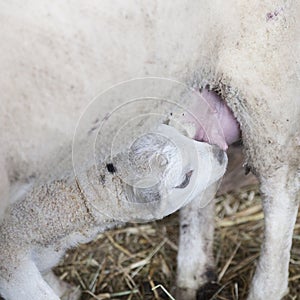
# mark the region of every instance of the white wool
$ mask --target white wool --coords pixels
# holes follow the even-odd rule
[[[65,207],[59,203],[66,203],[59,195],[72,196],[77,187],[66,188],[64,180],[69,181],[71,161],[72,141],[77,123],[89,103],[99,93],[122,81],[137,77],[156,76],[175,79],[197,89],[208,85],[219,92],[233,111],[240,124],[248,163],[251,168],[259,177],[264,195],[263,201],[266,218],[266,233],[261,256],[248,299],[280,299],[286,291],[288,280],[288,266],[293,224],[299,201],[299,164],[300,108],[299,104],[300,86],[300,42],[300,2],[289,0],[244,1],[236,0],[221,1],[187,0],[137,2],[133,0],[124,1],[96,0],[50,1],[46,0],[10,1],[0,0],[0,30],[1,34],[0,57],[0,88],[1,92],[0,113],[0,208],[4,211],[8,204],[11,184],[18,183],[27,187],[33,178],[37,182],[52,181],[50,191],[40,187],[27,193],[28,199],[32,196],[56,195],[58,203],[51,203],[55,209],[63,209],[62,216],[66,216],[75,206]],[[18,259],[19,270],[27,275],[16,273],[13,283],[1,285],[9,299],[26,299],[24,295],[15,295],[18,290],[24,293],[29,288],[28,299],[42,299],[35,291],[39,290],[50,299],[57,299],[37,271],[36,266],[22,256],[22,251],[17,255],[7,250],[7,257],[1,252],[2,257],[10,267],[13,257]],[[139,102],[131,102],[135,104],[121,107],[117,119],[112,115],[97,149],[100,158],[111,149],[107,141],[118,132],[126,116],[143,115],[148,109]],[[209,230],[196,228],[199,202],[195,199],[182,214],[182,220],[191,222],[193,230],[182,236],[183,241],[191,240],[188,236],[202,236],[205,240],[211,238],[213,218],[207,216]],[[144,85],[140,84],[121,95],[116,92],[108,101],[99,102],[103,117],[118,107],[122,97],[133,100],[130,90],[143,97],[147,97]],[[197,280],[186,282],[181,287],[191,289],[192,297],[185,295],[185,300],[191,300],[202,283],[207,265],[213,266],[212,260],[201,257],[197,266]],[[96,232],[83,226],[88,222],[94,222],[88,217],[82,225],[76,216],[71,214],[72,220],[81,224],[83,233],[77,232],[58,243],[64,249],[71,243],[87,241]],[[47,227],[46,235],[57,231],[55,224],[47,223],[44,216],[55,219],[55,214],[48,216],[40,203],[37,208],[36,222],[40,222],[42,228]],[[116,153],[120,152],[123,143],[128,142],[141,128],[132,124],[132,130],[123,130],[117,139]],[[205,243],[193,239],[194,243],[182,245],[194,254],[206,251],[194,251],[199,246],[204,247]],[[155,112],[165,116],[172,111],[157,103]],[[162,117],[153,121],[143,118],[148,122],[144,128],[153,129],[153,123],[161,123]],[[156,95],[172,100],[172,90],[166,89],[164,94]],[[182,266],[189,257],[185,252],[179,251]],[[82,213],[95,208],[87,205],[86,207],[78,206],[78,211]],[[23,220],[21,215],[22,210],[15,210],[15,219]],[[187,264],[192,265],[198,259],[195,255]],[[110,228],[111,224],[102,223],[103,230]],[[89,114],[85,121],[100,123],[95,118],[88,120]],[[25,210],[28,202],[18,202]],[[178,278],[184,278],[188,271],[184,270]],[[22,230],[10,234],[26,235]],[[194,278],[194,272],[189,270],[189,278]],[[84,203],[84,199],[75,198],[78,203]],[[32,223],[24,217],[24,221],[28,226]],[[60,252],[52,261],[59,260]],[[80,159],[82,153],[78,152],[76,158]],[[195,212],[190,219],[190,209]]]

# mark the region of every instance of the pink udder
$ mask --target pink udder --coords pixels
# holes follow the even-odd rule
[[[193,101],[193,105],[191,110],[192,114],[188,116],[189,122],[195,123],[196,131],[194,138],[196,140],[218,145],[221,149],[226,150],[228,146],[240,138],[240,128],[238,123],[229,107],[226,104],[216,93],[207,89],[203,89],[203,91],[196,96],[197,99]]]

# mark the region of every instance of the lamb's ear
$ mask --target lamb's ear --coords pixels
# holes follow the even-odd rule
[[[127,200],[132,203],[138,203],[142,204],[151,203],[154,205],[160,202],[162,198],[159,189],[159,183],[155,184],[155,185],[147,187],[136,187],[132,185],[126,184],[124,188],[124,192],[125,192],[127,196]]]
[[[131,202],[126,205],[136,208],[134,210],[138,212],[131,216],[131,221],[136,222],[146,222],[156,220],[163,218],[166,214],[162,210],[162,204],[165,200],[162,195],[159,188],[159,184],[149,187],[137,187],[127,184],[124,190],[127,196],[126,200]]]

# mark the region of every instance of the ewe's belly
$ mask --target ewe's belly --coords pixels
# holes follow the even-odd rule
[[[4,0],[0,2],[1,13],[0,22],[2,42],[0,48],[0,65],[2,70],[0,84],[1,94],[0,126],[1,130],[0,141],[2,150],[8,162],[8,169],[29,175],[42,168],[45,160],[67,144],[71,152],[71,141],[77,121],[87,104],[100,92],[121,81],[136,77],[149,76],[169,77],[181,80],[191,85],[208,83],[222,75],[231,84],[243,92],[247,101],[251,101],[262,95],[266,101],[278,101],[297,98],[293,89],[296,81],[292,67],[293,55],[285,55],[290,48],[285,46],[295,40],[291,38],[296,31],[290,20],[291,9],[285,8],[282,19],[266,22],[266,14],[276,8],[281,3],[259,4],[241,4],[235,1],[224,2],[218,1],[156,1],[137,5],[133,2],[129,2],[91,1],[87,4],[81,0],[56,4],[48,1],[32,0],[24,6],[20,0],[8,5]],[[103,104],[103,111],[109,112],[118,105],[118,99],[109,103]],[[281,45],[276,38],[277,31],[287,43]],[[277,67],[284,60],[284,78],[280,75],[282,69]],[[285,18],[290,26],[280,26]],[[272,53],[272,57],[264,57],[261,53]],[[268,82],[269,74],[274,74],[273,81]],[[262,5],[261,9],[253,9],[253,5]],[[286,105],[293,107],[292,99]],[[20,177],[20,174],[11,174],[11,177]],[[278,96],[273,98],[270,94]],[[282,78],[292,79],[287,81]]]

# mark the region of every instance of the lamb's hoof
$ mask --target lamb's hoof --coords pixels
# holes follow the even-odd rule
[[[186,288],[177,288],[176,291],[176,300],[195,300],[196,298],[196,292],[198,292],[194,289]]]
[[[200,287],[197,292],[196,299],[197,300],[209,300],[214,299],[214,297],[218,292],[221,287],[221,285],[216,282],[207,282],[207,283]]]

